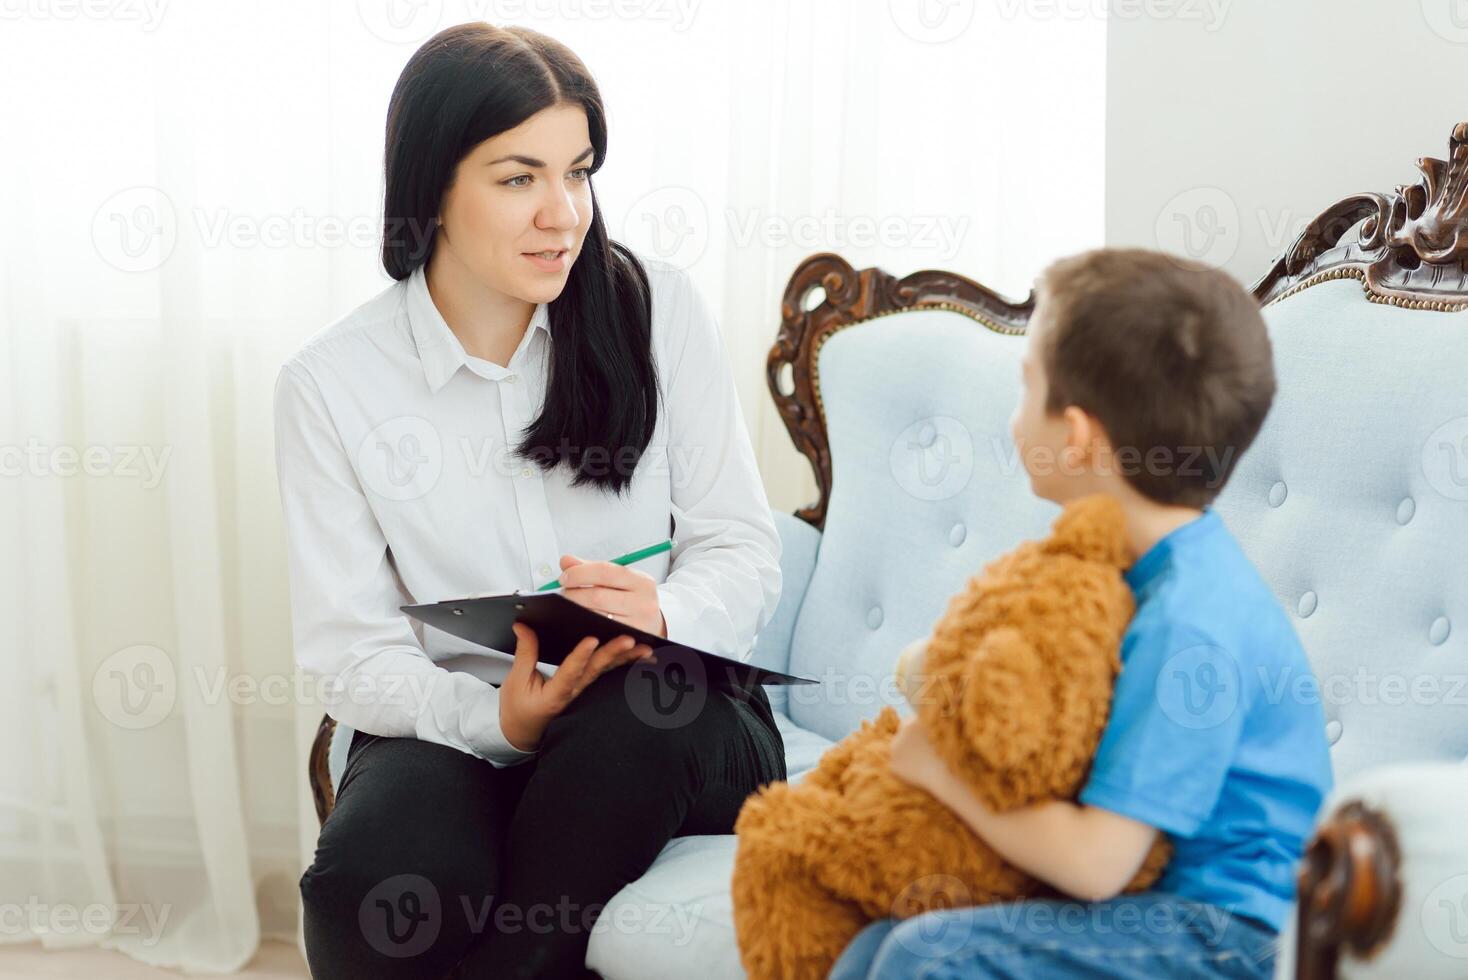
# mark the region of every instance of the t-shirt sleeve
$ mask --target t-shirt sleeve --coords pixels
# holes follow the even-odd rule
[[[1078,798],[1084,804],[1103,808],[1181,837],[1191,836],[1212,813],[1239,746],[1241,730],[1251,702],[1239,660],[1231,651],[1194,629],[1156,617],[1137,617],[1121,643],[1123,667],[1117,679],[1111,711],[1088,781]]]

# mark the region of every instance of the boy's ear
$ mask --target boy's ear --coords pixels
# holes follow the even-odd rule
[[[1066,428],[1066,439],[1063,451],[1076,461],[1091,461],[1102,455],[1104,450],[1111,445],[1109,437],[1100,421],[1080,407],[1072,405],[1062,410]]]

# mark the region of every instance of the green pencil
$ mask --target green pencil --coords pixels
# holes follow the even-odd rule
[[[672,549],[673,541],[669,539],[611,560],[612,563],[625,566]],[[561,587],[560,579],[556,579],[538,588],[537,592],[547,591]]]

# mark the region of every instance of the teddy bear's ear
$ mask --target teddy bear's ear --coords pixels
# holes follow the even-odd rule
[[[1074,500],[1068,504],[1052,526],[1052,535],[1042,543],[1042,551],[1052,554],[1069,554],[1082,559],[1125,568],[1129,563],[1126,544],[1124,516],[1119,502],[1107,494],[1096,494]]]

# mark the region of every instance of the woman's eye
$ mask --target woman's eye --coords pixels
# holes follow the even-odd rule
[[[523,175],[517,175],[502,182],[505,186],[518,187],[528,186],[532,179],[531,175],[521,174]]]
[[[590,178],[590,167],[584,167],[573,170],[570,175],[575,181],[584,181]]]

